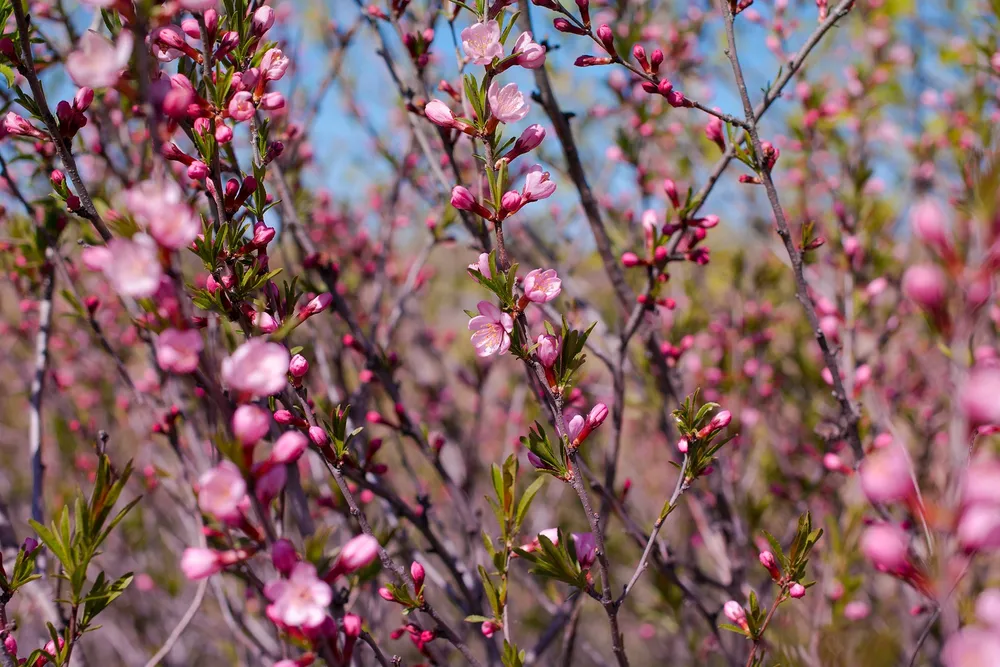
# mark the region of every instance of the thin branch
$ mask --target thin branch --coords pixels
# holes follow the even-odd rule
[[[39,328],[36,335],[34,371],[30,391],[29,451],[31,456],[33,481],[31,510],[32,518],[40,523],[44,521],[44,473],[45,469],[42,453],[42,403],[49,358],[49,341],[52,321],[55,278],[51,258],[55,251],[51,247],[47,247],[45,253],[46,260],[42,270],[43,292],[39,310]]]
[[[208,577],[200,581],[194,597],[185,613],[182,617],[161,648],[150,658],[144,667],[156,667],[167,656],[188,626],[195,617],[204,599],[208,584]]]
[[[796,296],[805,311],[810,326],[821,349],[826,367],[831,373],[835,396],[840,404],[841,414],[841,427],[844,431],[858,460],[865,456],[858,428],[859,413],[846,391],[841,377],[837,358],[820,326],[815,305],[809,293],[809,287],[804,275],[802,251],[796,247],[775,185],[768,166],[762,163],[763,150],[758,131],[756,114],[748,93],[746,83],[737,53],[734,25],[735,14],[728,0],[722,0],[727,44],[726,54],[731,63],[749,127],[749,135],[757,166],[757,171],[765,188],[777,226],[777,230],[791,262],[796,283]],[[845,15],[851,3],[847,3],[842,10]]]

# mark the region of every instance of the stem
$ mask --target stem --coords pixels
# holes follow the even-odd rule
[[[25,3],[18,1],[11,3],[15,17],[23,66],[21,72],[28,82],[36,105],[64,166],[70,177],[81,203],[81,208],[105,243],[111,240],[112,235],[99,214],[81,177],[74,157],[71,150],[59,133],[59,128],[48,106],[44,90],[36,73],[31,46],[29,19],[25,10]]]
[[[52,321],[55,278],[51,259],[54,253],[52,247],[47,247],[45,252],[46,260],[42,269],[43,277],[43,294],[39,312],[39,328],[36,338],[34,371],[30,392],[30,409],[29,448],[31,457],[33,478],[31,511],[33,519],[41,523],[44,519],[44,475],[45,467],[42,455],[42,404],[49,357],[49,341]]]
[[[809,294],[809,287],[803,272],[803,255],[792,240],[789,226],[770,172],[770,168],[760,162],[763,151],[758,131],[756,114],[750,99],[736,47],[733,9],[727,0],[722,0],[727,42],[726,54],[731,63],[749,127],[749,135],[757,163],[757,172],[763,183],[775,218],[778,232],[791,262],[796,284],[796,297],[805,311],[809,324],[822,351],[824,362],[832,377],[834,394],[840,405],[840,425],[859,461],[865,456],[858,428],[860,417],[855,405],[851,401],[840,376],[839,365],[836,357],[819,325],[819,320],[814,303]]]
[[[769,610],[760,628],[756,639],[754,639],[752,647],[746,663],[746,667],[751,667],[753,663],[757,651],[762,643],[762,639],[764,632],[772,619],[775,612],[779,605],[787,599],[786,594],[786,589],[782,588],[781,592],[775,602]]]
[[[648,568],[648,560],[656,541],[659,531],[681,495],[687,488],[685,477],[687,470],[688,458],[685,454],[679,473],[677,482],[665,509],[655,523],[636,569],[632,577],[616,602],[616,606],[622,604],[625,598],[634,587],[644,571]]]
[[[572,449],[569,456],[571,475],[570,481],[580,500],[588,519],[591,529],[594,533],[597,550],[596,554],[602,578],[602,592],[600,600],[607,614],[612,635],[612,650],[620,667],[628,667],[629,663],[625,650],[617,616],[618,607],[611,595],[610,568],[606,553],[603,532],[600,523],[600,516],[593,511],[590,500],[584,485],[578,461],[578,450]]]

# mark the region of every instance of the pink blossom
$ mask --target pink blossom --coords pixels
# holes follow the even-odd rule
[[[540,44],[534,42],[531,32],[523,32],[517,39],[514,45],[512,53],[517,56],[517,64],[528,69],[536,69],[544,65],[547,50]]]
[[[596,555],[597,545],[595,535],[591,532],[585,533],[573,533],[572,537],[578,562],[583,569],[588,569],[592,566],[596,559]]]
[[[462,30],[461,35],[462,46],[466,56],[476,65],[488,65],[496,58],[503,58],[503,47],[500,41],[501,34],[499,23],[493,19],[484,23],[478,22]]]
[[[241,345],[232,355],[222,362],[222,380],[231,389],[257,396],[267,396],[280,392],[287,385],[287,373],[290,357],[287,349],[277,343],[269,342],[262,338],[254,338]]]
[[[326,578],[328,582],[346,574],[350,574],[371,564],[379,555],[380,546],[377,539],[367,534],[362,534],[351,539],[343,547]]]
[[[805,596],[806,592],[806,588],[798,582],[792,584],[789,588],[789,596],[795,599],[800,599]]]
[[[298,561],[298,555],[294,546],[288,539],[283,538],[274,542],[271,548],[271,556],[272,564],[279,573],[288,576]]]
[[[280,49],[272,48],[265,53],[261,61],[259,68],[265,80],[272,81],[280,80],[284,75],[290,63],[289,59]]]
[[[951,243],[948,230],[947,214],[938,200],[930,197],[923,197],[914,204],[910,211],[910,223],[915,236],[924,243],[940,251],[950,247]]]
[[[94,31],[87,31],[80,39],[75,50],[67,55],[65,64],[66,70],[73,82],[80,86],[95,88],[111,87],[117,84],[124,69],[128,67],[133,45],[132,33],[127,29],[120,32],[116,44]]]
[[[165,330],[158,335],[155,342],[155,351],[157,363],[163,371],[179,374],[184,374],[193,372],[199,364],[199,355],[203,348],[203,340],[198,330],[179,330],[170,328]]]
[[[223,567],[221,555],[214,550],[206,548],[186,548],[182,556],[180,566],[183,573],[188,579],[197,580],[206,578],[221,571]]]
[[[146,234],[140,233],[128,239],[118,237],[112,240],[99,254],[92,252],[92,258],[99,258],[103,265],[101,269],[115,290],[121,295],[142,298],[154,296],[159,287],[163,274],[156,242]]]
[[[567,434],[571,443],[576,441],[580,436],[586,424],[586,421],[584,417],[580,415],[576,415],[571,419],[567,425]]]
[[[489,263],[489,253],[481,253],[478,258],[477,262],[468,265],[468,269],[470,272],[477,271],[486,279],[490,279],[492,277]]]
[[[945,667],[995,667],[997,658],[1000,653],[1000,634],[993,630],[989,630],[971,626],[967,626],[948,638],[941,652],[941,659]]]
[[[545,303],[551,301],[557,297],[561,291],[561,282],[555,270],[551,269],[546,270],[536,269],[528,273],[524,279],[523,286],[526,298],[530,301],[536,303]]]
[[[164,179],[143,181],[123,193],[122,198],[125,205],[146,228],[151,236],[163,247],[174,250],[189,246],[202,230],[202,222],[187,205],[182,190],[176,182]]]
[[[981,593],[976,600],[975,609],[976,618],[979,622],[1000,632],[1000,588],[992,588]]]
[[[541,364],[546,368],[550,368],[555,364],[558,359],[560,351],[560,342],[558,338],[554,336],[546,334],[541,334],[536,340],[537,346],[535,352]]]
[[[871,525],[867,528],[861,538],[861,549],[865,556],[881,571],[893,573],[902,571],[908,563],[908,542],[906,534],[897,526],[885,523]]]
[[[525,177],[525,184],[522,192],[522,196],[527,202],[531,202],[545,199],[552,195],[556,188],[555,183],[549,180],[550,174],[543,171],[540,165],[535,165],[528,170]]]
[[[202,13],[211,9],[217,8],[218,4],[218,0],[179,0],[180,6],[184,9],[193,12]]]
[[[969,553],[977,551],[994,551],[1000,549],[1000,506],[981,504],[977,504],[963,510],[956,531],[956,536],[963,549]]]
[[[265,586],[264,594],[272,603],[268,608],[268,617],[290,627],[315,628],[322,624],[327,614],[327,608],[332,600],[332,591],[329,585],[317,577],[316,570],[312,564],[300,561],[292,569],[288,579],[278,579],[270,582]]]
[[[497,354],[505,354],[509,349],[511,342],[510,334],[513,330],[513,318],[507,313],[503,313],[493,304],[484,300],[479,302],[477,307],[480,314],[469,320],[468,327],[472,332],[471,340],[478,356],[485,357]]]
[[[184,33],[178,26],[171,24],[166,24],[154,30],[147,39],[154,56],[161,62],[169,62],[177,59],[184,55],[184,49],[187,45]]]
[[[852,621],[862,620],[868,616],[870,612],[870,608],[867,603],[860,601],[853,601],[846,604],[843,611],[844,617]]]
[[[238,407],[235,411],[232,418],[232,429],[234,434],[243,446],[251,446],[267,435],[270,429],[271,421],[270,413],[254,405],[245,404]]]
[[[246,483],[241,472],[237,466],[230,461],[223,461],[215,467],[205,472],[199,479],[198,504],[201,510],[221,521],[237,520],[242,515],[240,505],[246,495]]]
[[[286,101],[282,93],[275,91],[264,94],[261,98],[259,104],[260,109],[270,111],[278,110],[284,108]]]
[[[300,354],[296,354],[291,359],[289,363],[289,373],[295,378],[300,379],[306,375],[309,369],[309,364],[307,359]]]
[[[253,97],[251,93],[247,91],[239,91],[232,96],[228,105],[228,112],[231,118],[238,122],[246,121],[253,117],[255,108],[253,102]]]
[[[525,101],[523,95],[515,83],[510,83],[501,88],[495,79],[489,87],[487,95],[491,111],[496,119],[503,123],[511,123],[519,121],[525,117],[530,107]]]
[[[303,434],[297,431],[287,431],[281,435],[274,444],[271,455],[271,460],[276,463],[283,464],[291,463],[295,461],[305,452],[308,447],[308,440]]]
[[[914,489],[911,477],[908,457],[900,445],[895,444],[874,452],[864,459],[860,467],[860,476],[862,489],[870,501],[874,503],[891,502],[904,499],[913,493]]]
[[[741,604],[734,600],[728,600],[723,607],[723,612],[727,619],[743,628],[747,624],[746,613]]]

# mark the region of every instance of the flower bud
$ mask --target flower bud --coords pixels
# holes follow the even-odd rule
[[[300,354],[296,354],[291,359],[289,365],[289,371],[294,378],[301,378],[305,376],[309,369],[309,364],[306,358]]]
[[[621,260],[622,264],[627,268],[631,268],[637,266],[641,264],[641,260],[635,253],[631,252],[626,252],[622,254]]]
[[[415,588],[419,595],[423,589],[425,578],[425,568],[418,562],[413,560],[410,570],[411,577],[413,580]]]
[[[727,619],[733,623],[745,629],[748,627],[745,610],[736,600],[731,600],[724,603],[723,612]]]
[[[773,553],[765,550],[759,554],[759,561],[763,567],[765,567],[771,576],[773,580],[778,580],[781,576],[780,570],[778,566],[777,561]]]
[[[944,305],[946,297],[946,278],[940,269],[933,265],[924,264],[912,266],[904,273],[902,284],[902,290],[905,295],[924,309],[931,310],[938,310]]]
[[[297,431],[287,431],[280,436],[273,446],[270,459],[273,463],[280,464],[288,464],[297,461],[302,455],[308,447],[308,442],[305,436],[301,433]]]
[[[805,596],[806,592],[806,588],[802,585],[798,583],[793,583],[789,589],[789,596],[795,599],[800,599]]]
[[[452,191],[451,196],[451,205],[458,210],[471,210],[476,202],[475,198],[469,190],[462,186],[455,186]]]
[[[288,540],[283,538],[276,541],[271,548],[271,553],[272,563],[276,570],[286,576],[294,567],[298,561],[298,557],[294,545]]]
[[[324,428],[317,426],[313,426],[308,429],[308,435],[313,444],[321,447],[329,442],[329,438]]]
[[[241,405],[235,411],[232,418],[232,429],[234,434],[244,447],[253,445],[266,435],[270,428],[270,415],[262,409],[253,405]]]
[[[537,347],[535,351],[540,363],[546,368],[550,368],[557,362],[560,352],[560,340],[554,336],[546,334],[542,334],[536,339]]]

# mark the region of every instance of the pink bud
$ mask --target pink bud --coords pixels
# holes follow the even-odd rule
[[[920,306],[929,310],[937,310],[943,306],[946,298],[946,278],[937,266],[924,264],[910,267],[904,274],[902,282],[902,290],[904,294]]]
[[[759,555],[759,561],[763,567],[765,567],[774,579],[780,578],[780,571],[778,567],[777,561],[773,553],[769,551],[762,551]]]
[[[266,32],[273,26],[275,19],[275,14],[272,7],[265,5],[257,9],[254,13],[251,24],[253,33],[258,36],[262,36]]]
[[[188,548],[184,551],[180,564],[181,570],[188,579],[197,580],[206,578],[220,571],[223,567],[219,553],[211,549],[203,548]]]
[[[256,443],[268,433],[270,426],[270,415],[262,409],[253,405],[241,405],[235,411],[232,418],[232,429],[234,434],[243,446],[249,446]]]
[[[286,576],[291,572],[298,560],[298,556],[294,546],[289,540],[283,538],[276,541],[271,548],[271,553],[272,563],[276,570]]]
[[[309,369],[309,364],[306,358],[300,354],[296,354],[291,359],[289,365],[289,371],[294,378],[301,378],[305,376]]]
[[[346,543],[338,556],[333,568],[338,574],[349,574],[367,566],[378,557],[380,546],[378,540],[371,536],[363,534],[355,537]]]
[[[641,261],[637,255],[632,252],[625,252],[621,258],[622,264],[627,268],[631,268],[639,265]]]
[[[302,314],[305,317],[315,315],[327,309],[333,301],[333,296],[329,293],[323,293],[310,300],[303,309]]]
[[[455,126],[455,116],[449,107],[442,101],[435,99],[427,103],[424,108],[425,117],[433,123],[441,127],[450,128]]]
[[[722,410],[713,417],[709,425],[713,431],[724,429],[731,423],[732,417],[731,412],[727,410]]]
[[[805,596],[806,592],[806,588],[802,585],[798,583],[795,583],[790,586],[789,591],[789,596],[795,599],[800,599]]]
[[[86,111],[92,103],[94,98],[94,89],[87,87],[83,87],[79,89],[74,97],[73,104],[74,109],[79,112]]]
[[[384,600],[395,603],[396,599],[393,593],[387,588],[382,588],[378,589],[378,593]]]
[[[504,212],[505,212],[509,215],[515,212],[521,208],[523,199],[521,194],[516,191],[509,191],[504,193],[501,199],[501,206]]]
[[[741,627],[745,627],[747,622],[746,619],[746,613],[743,607],[735,600],[731,600],[724,603],[723,612],[727,619]]]
[[[455,186],[452,191],[451,198],[451,205],[458,210],[471,210],[477,202],[470,191],[466,188],[462,186]]]
[[[536,339],[537,347],[535,351],[540,363],[546,368],[550,368],[555,364],[558,359],[560,351],[560,340],[554,336],[546,334],[542,334]]]
[[[418,592],[421,591],[424,585],[425,577],[425,568],[418,562],[413,560],[410,570],[411,577],[413,580],[415,588]]]
[[[591,410],[588,415],[586,421],[587,425],[591,430],[601,425],[605,420],[608,415],[608,409],[606,405],[602,403],[597,403]]]
[[[900,445],[892,445],[872,452],[862,463],[859,470],[862,489],[872,503],[886,503],[904,499],[913,494],[914,490],[908,457]]]
[[[292,413],[288,410],[284,409],[280,409],[275,411],[273,416],[276,422],[280,424],[285,425],[292,423],[294,421],[294,417]]]
[[[272,450],[270,458],[275,464],[286,464],[295,462],[306,450],[308,446],[307,438],[303,434],[298,431],[287,431],[280,436],[274,444]]]
[[[313,426],[308,429],[309,438],[316,446],[323,446],[329,442],[329,438],[324,428],[317,426]]]
[[[346,614],[342,620],[342,627],[346,638],[351,639],[357,639],[361,635],[363,623],[361,617],[355,614]]]
[[[962,409],[969,423],[973,427],[991,424],[1000,424],[1000,403],[996,400],[1000,393],[1000,370],[988,367],[973,369],[961,391],[960,398]]]
[[[12,657],[16,657],[18,648],[16,640],[13,635],[8,633],[4,640],[4,648]]]
[[[908,563],[908,541],[906,535],[898,526],[883,523],[869,526],[861,537],[861,549],[864,554],[878,570],[892,573],[904,570]]]
[[[200,181],[205,180],[209,173],[209,169],[207,165],[201,161],[195,160],[188,166],[187,173],[188,177],[193,180]]]

